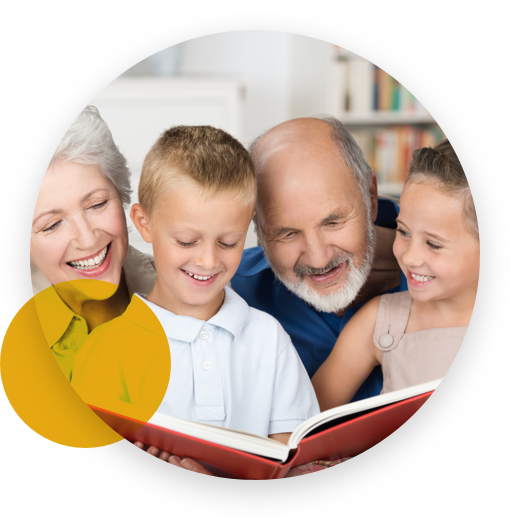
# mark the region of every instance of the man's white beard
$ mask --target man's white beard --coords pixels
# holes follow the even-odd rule
[[[347,278],[343,284],[336,290],[330,294],[324,295],[319,294],[312,289],[305,281],[303,276],[296,273],[297,282],[286,279],[277,271],[267,255],[266,256],[271,267],[277,279],[289,290],[314,308],[319,311],[330,313],[336,313],[348,307],[355,299],[366,282],[371,271],[375,251],[376,239],[376,235],[375,226],[369,221],[367,231],[367,242],[366,251],[360,267],[356,267],[353,263],[353,258],[351,254],[346,253],[343,261],[346,261],[348,270]]]

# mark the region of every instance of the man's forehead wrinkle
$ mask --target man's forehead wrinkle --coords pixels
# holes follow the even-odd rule
[[[265,174],[263,164],[272,156],[279,154],[283,151],[291,152],[295,150],[303,152],[307,154],[313,155],[319,151],[323,153],[329,151],[334,154],[341,157],[337,147],[333,140],[330,125],[323,121],[313,118],[303,118],[285,122],[273,128],[264,134],[260,139],[255,148],[255,154],[260,167],[260,173]]]

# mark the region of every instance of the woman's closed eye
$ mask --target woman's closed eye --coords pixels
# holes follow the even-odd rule
[[[47,232],[54,231],[58,227],[61,222],[60,220],[42,229],[41,231],[45,233]]]
[[[93,205],[88,209],[92,209],[96,210],[101,209],[105,207],[108,201],[106,200],[99,203]]]

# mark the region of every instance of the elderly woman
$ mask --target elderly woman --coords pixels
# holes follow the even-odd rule
[[[71,380],[75,354],[93,329],[123,313],[133,292],[148,293],[154,284],[156,277],[153,259],[128,245],[128,234],[124,209],[130,202],[130,173],[125,159],[114,142],[111,133],[95,107],[87,106],[68,130],[54,155],[43,180],[37,201],[33,219],[30,248],[33,290],[36,295],[35,302],[43,331],[55,358],[68,380]],[[109,284],[84,283],[79,280],[100,280]]]

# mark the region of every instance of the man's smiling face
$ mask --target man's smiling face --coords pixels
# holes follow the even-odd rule
[[[353,301],[370,273],[375,243],[375,232],[373,224],[369,219],[360,189],[332,139],[329,125],[319,120],[298,120],[267,133],[257,144],[256,161],[259,174],[259,196],[258,219],[259,233],[268,260],[277,277],[293,292],[319,310],[335,313],[346,307]]]

